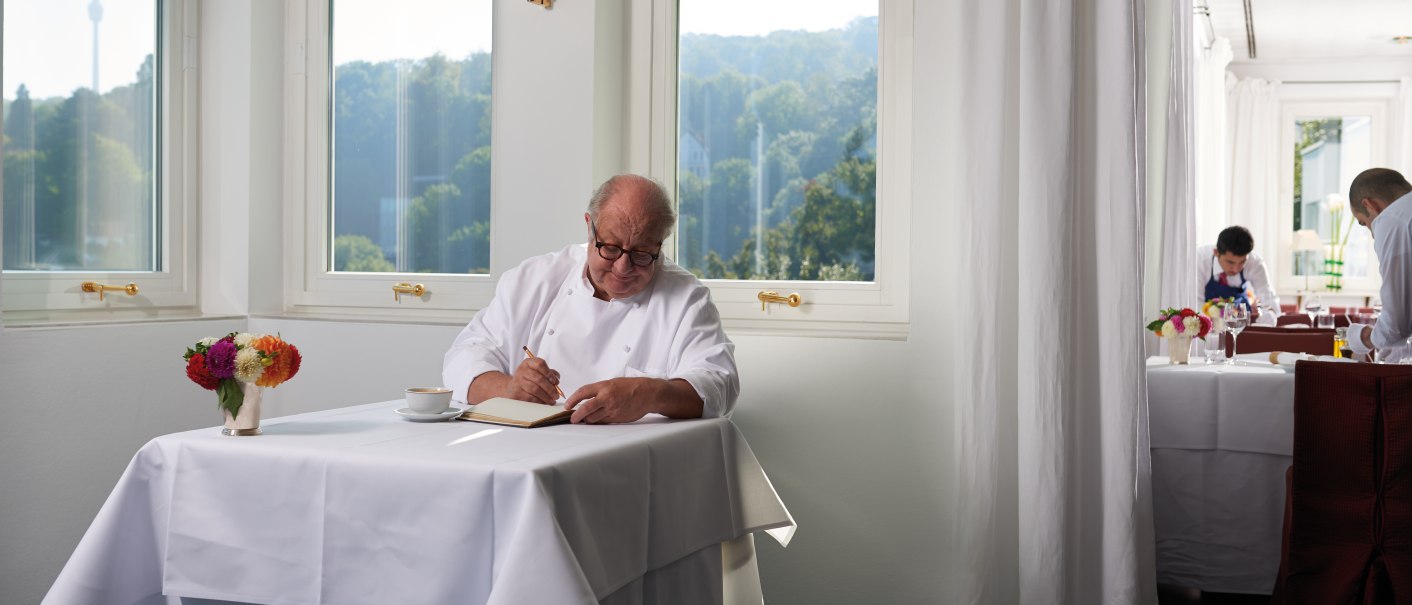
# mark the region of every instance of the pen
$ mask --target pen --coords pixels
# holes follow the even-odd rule
[[[521,346],[527,358],[532,359],[538,359],[530,350],[527,346]],[[557,384],[555,384],[554,387],[556,391],[561,399],[567,397]]]

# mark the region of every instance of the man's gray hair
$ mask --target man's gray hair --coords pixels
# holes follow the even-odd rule
[[[590,199],[587,210],[592,220],[596,225],[604,203],[625,188],[635,186],[641,188],[651,215],[648,219],[649,230],[660,235],[659,241],[665,240],[676,224],[676,214],[672,206],[671,198],[666,189],[654,179],[632,174],[620,174],[610,178],[597,188]]]
[[[1372,168],[1364,171],[1355,178],[1350,186],[1349,195],[1350,206],[1360,217],[1368,214],[1360,201],[1365,198],[1373,199],[1389,204],[1411,191],[1412,187],[1402,174],[1394,170],[1386,168]]]

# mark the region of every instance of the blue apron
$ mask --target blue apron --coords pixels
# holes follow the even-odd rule
[[[1215,298],[1233,298],[1237,304],[1250,305],[1246,289],[1247,283],[1243,270],[1239,273],[1239,286],[1231,286],[1221,283],[1214,274],[1214,268],[1211,268],[1210,276],[1204,288],[1204,300],[1208,301]]]

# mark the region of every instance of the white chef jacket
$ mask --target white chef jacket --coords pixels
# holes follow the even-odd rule
[[[1277,323],[1276,317],[1280,314],[1279,299],[1271,284],[1263,259],[1256,253],[1252,252],[1247,257],[1243,272],[1250,288],[1261,305],[1270,309],[1262,313],[1256,324],[1273,325]],[[1196,253],[1196,273],[1198,298],[1204,302],[1205,286],[1211,277],[1220,275],[1224,271],[1213,252],[1215,245],[1198,246]]]
[[[1381,313],[1370,338],[1376,349],[1404,347],[1407,337],[1412,336],[1412,192],[1399,198],[1374,219],[1371,228],[1382,281],[1380,297],[1383,304]]]
[[[493,300],[458,334],[444,359],[443,381],[453,392],[453,399],[463,403],[472,379],[490,370],[512,374],[524,358],[523,345],[560,373],[560,386],[567,396],[583,385],[616,377],[648,377],[686,380],[703,400],[703,418],[726,416],[731,412],[739,392],[739,379],[733,355],[734,345],[725,334],[708,290],[695,276],[663,257],[651,284],[642,292],[630,298],[605,301],[593,297],[594,289],[586,274],[587,245],[579,244],[527,260],[501,275]]]

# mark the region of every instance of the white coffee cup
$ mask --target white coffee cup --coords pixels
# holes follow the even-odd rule
[[[449,407],[451,396],[451,390],[439,387],[418,387],[406,389],[405,399],[409,408],[415,413],[426,414],[437,414],[446,411]]]

